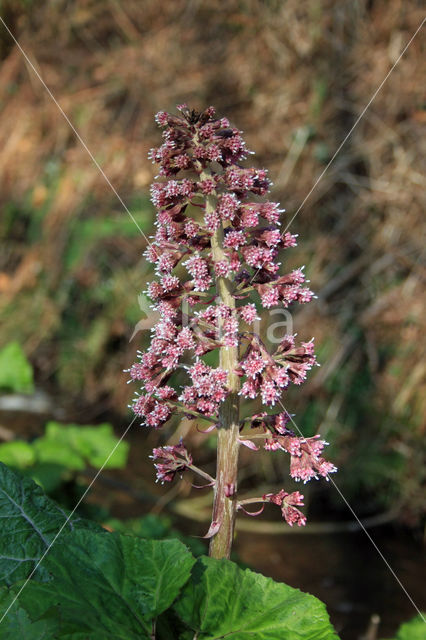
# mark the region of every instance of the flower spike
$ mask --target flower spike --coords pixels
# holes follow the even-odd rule
[[[204,418],[213,423],[203,433],[217,432],[217,480],[196,467],[183,443],[153,449],[157,480],[168,483],[188,469],[201,475],[214,490],[212,523],[205,537],[211,539],[211,554],[216,557],[229,557],[237,508],[245,511],[243,504],[271,502],[279,506],[288,524],[304,525],[307,520],[297,507],[304,506],[300,492],[267,494],[260,499],[238,500],[237,478],[238,454],[241,445],[253,450],[260,449],[254,440],[259,439],[265,450],[289,454],[291,478],[303,482],[327,476],[337,468],[321,456],[326,443],[319,435],[306,438],[290,429],[291,416],[285,412],[272,412],[289,386],[302,384],[316,362],[313,340],[298,342],[295,335],[286,335],[274,349],[268,348],[257,333],[258,309],[286,308],[295,303],[307,303],[314,297],[302,267],[286,273],[282,266],[284,253],[296,244],[298,238],[287,231],[281,234],[280,223],[284,212],[279,203],[266,200],[271,184],[266,169],[242,166],[250,154],[240,131],[225,118],[218,117],[213,106],[198,112],[181,103],[176,116],[161,110],[154,118],[162,130],[162,145],[149,151],[149,159],[159,167],[159,176],[151,188],[151,199],[157,211],[156,233],[145,254],[156,275],[146,290],[160,319],[152,330],[151,344],[128,370],[130,379],[141,387],[131,407],[144,426],[160,429],[178,415],[191,419]],[[257,401],[265,409],[248,419],[240,419],[240,406],[245,399]],[[219,365],[214,367],[205,355],[219,351]]]

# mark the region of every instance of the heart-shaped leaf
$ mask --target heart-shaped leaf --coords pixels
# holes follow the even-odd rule
[[[284,584],[279,583],[247,569],[243,570],[230,561],[203,557],[198,559],[192,571],[191,578],[174,608],[179,617],[190,627],[198,640],[217,640],[221,638],[229,638],[233,640],[277,640],[337,640],[338,638],[331,625],[324,605],[314,597]],[[182,640],[190,636],[182,634]]]
[[[68,520],[69,514],[44,494],[42,489],[29,478],[22,476],[0,462],[0,586],[12,584],[29,576],[62,527],[62,533],[78,528],[91,529],[104,531],[99,525],[75,515]],[[43,565],[36,570],[40,579],[43,575]]]
[[[170,607],[189,578],[195,560],[183,544],[176,540],[154,541],[114,533],[105,535],[90,531],[78,530],[60,537],[43,563],[51,579],[46,582],[30,581],[19,597],[19,602],[32,620],[40,619],[46,610],[55,610],[60,624],[60,638],[75,637],[69,634],[83,633],[82,637],[106,640],[137,640],[150,637],[157,617]]]

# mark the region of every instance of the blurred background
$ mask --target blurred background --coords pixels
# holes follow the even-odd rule
[[[286,271],[303,264],[319,299],[292,312],[294,329],[304,341],[315,335],[320,366],[303,387],[287,393],[283,401],[306,436],[319,432],[331,443],[326,456],[340,467],[334,478],[340,490],[324,482],[304,487],[309,525],[295,533],[267,512],[259,519],[242,518],[235,546],[239,561],[324,599],[337,630],[345,640],[360,638],[373,614],[381,615],[379,637],[391,633],[416,611],[344,501],[351,505],[419,608],[426,607],[421,570],[424,504],[424,347],[422,210],[424,205],[425,35],[423,27],[331,165],[303,205],[289,230],[300,235],[298,248],[286,252]],[[274,184],[272,198],[281,202],[290,220],[423,19],[424,3],[413,0],[231,0],[224,2],[193,0],[76,0],[11,0],[1,2],[0,13],[147,237],[153,233],[154,213],[148,191],[157,169],[147,159],[148,149],[161,143],[153,115],[183,102],[198,110],[212,104],[244,132],[255,166],[267,168]],[[0,459],[35,477],[53,495],[71,508],[131,419],[127,406],[134,392],[122,371],[134,362],[136,349],[146,347],[154,319],[145,301],[137,298],[153,274],[142,255],[146,241],[6,31],[0,23],[0,333]],[[214,438],[197,432],[185,421],[153,434],[135,424],[107,469],[97,481],[83,509],[112,528],[126,528],[149,535],[203,535],[208,528],[209,496],[191,491],[190,480],[156,487],[149,451],[184,434],[198,461],[214,470]],[[285,456],[242,451],[241,486],[246,493],[290,486]]]

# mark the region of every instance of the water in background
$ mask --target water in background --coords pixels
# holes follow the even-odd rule
[[[236,548],[242,560],[264,574],[317,596],[326,604],[332,621],[342,640],[356,640],[365,632],[372,614],[380,614],[379,638],[392,637],[399,625],[416,615],[415,609],[388,567],[364,532],[318,535],[262,536],[244,533],[239,533]],[[424,588],[425,559],[421,541],[415,541],[412,535],[389,526],[369,530],[370,535],[393,570],[418,607],[424,611],[426,607],[426,592]]]

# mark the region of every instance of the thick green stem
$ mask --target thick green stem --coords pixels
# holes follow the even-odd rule
[[[220,528],[211,540],[209,554],[216,558],[229,558],[233,540],[237,504],[236,495],[237,489],[239,418],[239,393],[240,385],[239,378],[235,373],[238,363],[238,347],[220,347],[220,367],[228,372],[228,385],[230,393],[220,407],[219,414],[217,453],[217,467],[213,509],[212,522],[220,523]],[[232,294],[233,284],[229,278],[223,277],[217,277],[217,292],[221,302],[234,310],[236,305]],[[227,258],[223,248],[224,231],[222,223],[214,233],[211,242],[213,259],[216,263]],[[216,196],[207,196],[206,201],[206,212],[213,211],[217,203]],[[201,176],[203,180],[209,176],[205,170]]]

